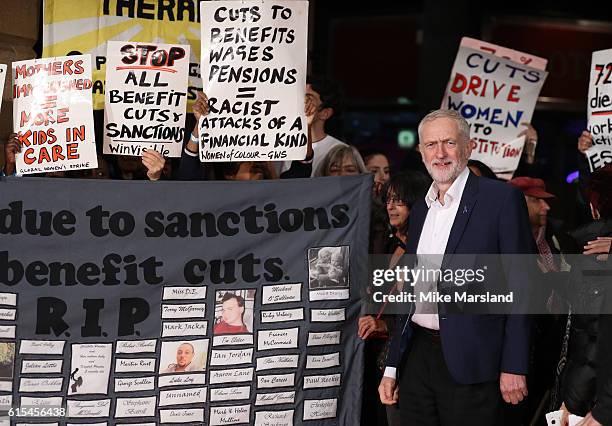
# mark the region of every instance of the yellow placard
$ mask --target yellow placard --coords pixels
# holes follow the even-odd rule
[[[74,54],[91,54],[93,69],[93,91],[94,109],[104,109],[104,95],[106,51],[106,42],[112,40],[150,43],[191,44],[188,96],[188,107],[189,111],[198,91],[202,88],[200,73],[200,33],[199,0],[182,0],[178,1],[162,0],[44,0],[43,57],[64,56]]]

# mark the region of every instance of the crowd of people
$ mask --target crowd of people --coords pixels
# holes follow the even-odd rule
[[[545,424],[544,413],[561,408],[567,414],[585,416],[579,426],[612,425],[612,318],[608,315],[570,315],[572,304],[584,303],[595,290],[604,293],[612,278],[571,276],[578,268],[570,262],[559,261],[559,254],[580,254],[581,263],[608,262],[612,235],[612,163],[591,174],[585,165],[581,170],[580,196],[592,217],[575,231],[549,226],[548,215],[552,195],[541,179],[529,175],[530,166],[537,160],[537,130],[525,123],[526,148],[518,171],[510,182],[500,181],[486,164],[469,159],[473,145],[467,122],[456,113],[440,110],[429,114],[419,124],[419,148],[424,167],[415,170],[393,170],[385,150],[368,148],[360,151],[326,133],[327,122],[340,111],[341,99],[337,84],[317,77],[308,81],[305,103],[309,137],[306,159],[289,162],[200,163],[197,120],[208,113],[208,98],[199,92],[193,110],[196,124],[186,140],[180,161],[173,161],[150,149],[140,157],[98,155],[97,169],[50,173],[45,176],[102,179],[253,180],[355,175],[369,173],[373,175],[372,207],[369,254],[389,254],[389,268],[400,263],[404,254],[489,253],[536,253],[543,283],[547,276],[570,281],[575,287],[566,294],[550,294],[550,314],[536,318],[464,315],[460,317],[419,311],[418,307],[409,315],[390,315],[383,305],[376,314],[360,316],[357,335],[365,341],[365,359],[362,425],[510,425]],[[243,329],[244,299],[228,294],[223,300],[223,322],[215,325],[215,332],[220,328]],[[15,175],[15,157],[21,151],[18,136],[12,133],[4,145],[5,160],[2,175]],[[593,143],[586,130],[578,139],[577,154],[582,155]],[[181,369],[187,357],[193,357],[193,347],[183,346],[185,354],[167,368]],[[385,290],[390,294],[399,293],[405,284],[398,281]],[[229,318],[232,310],[239,316]]]

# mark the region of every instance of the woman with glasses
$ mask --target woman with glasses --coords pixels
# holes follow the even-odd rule
[[[362,424],[392,425],[399,425],[399,410],[396,405],[384,407],[376,396],[376,387],[382,376],[388,350],[389,337],[395,324],[395,317],[384,313],[387,305],[383,305],[377,308],[377,315],[364,315],[359,320],[358,333],[359,337],[366,341],[365,360],[364,406],[362,417],[366,421]],[[390,256],[388,267],[393,268],[399,261],[405,250],[405,244],[410,237],[407,233],[410,210],[417,200],[424,197],[431,183],[430,177],[418,171],[405,171],[393,176],[381,189],[382,200],[386,207],[389,231],[385,252]],[[377,292],[382,288],[386,293],[396,293],[401,291],[400,283],[395,283],[387,288],[378,287]]]

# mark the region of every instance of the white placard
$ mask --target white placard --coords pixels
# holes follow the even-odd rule
[[[9,339],[14,339],[16,335],[16,326],[12,325],[0,325],[0,338]]]
[[[593,52],[590,73],[590,78],[588,95],[587,124],[587,129],[591,134],[593,138],[593,146],[586,151],[586,155],[589,165],[591,171],[594,171],[612,162],[612,49]]]
[[[20,350],[19,353],[22,354],[34,354],[38,355],[42,354],[57,355],[62,355],[65,343],[65,341],[53,341],[31,340],[21,340]]]
[[[195,299],[206,299],[207,286],[166,286],[163,290],[163,300],[172,300]]]
[[[261,375],[257,376],[257,389],[274,388],[287,387],[294,386],[295,382],[295,373],[288,374],[283,374]]]
[[[338,308],[336,309],[311,309],[311,322],[326,322],[345,321],[345,308]]]
[[[237,387],[219,388],[215,388],[210,390],[210,402],[223,401],[229,401],[249,399],[251,386],[239,386]]]
[[[160,419],[162,423],[177,423],[200,422],[204,421],[204,409],[172,409],[170,410],[160,410]]]
[[[179,375],[172,375],[160,376],[158,379],[158,386],[161,388],[166,387],[191,385],[189,386],[198,385],[202,385],[206,384],[206,374],[181,374]]]
[[[147,377],[121,378],[114,378],[114,390],[116,393],[123,392],[132,392],[141,391],[154,390],[155,386],[155,376],[149,376]]]
[[[105,100],[104,153],[109,154],[141,156],[142,150],[152,149],[168,157],[180,157],[185,131],[185,121],[187,101],[187,85],[190,55],[190,46],[155,43],[141,43],[125,41],[108,41],[107,49]]]
[[[215,426],[232,424],[249,423],[250,415],[250,405],[242,405],[238,406],[210,407],[210,426]]]
[[[336,417],[338,399],[333,399],[311,400],[305,400],[304,405],[303,420],[315,420],[319,419],[332,418]]]
[[[255,426],[293,426],[293,418],[294,410],[285,410],[283,411],[262,411],[256,412],[255,421]]]
[[[13,131],[20,134],[21,152],[16,155],[17,174],[26,174],[96,168],[97,164],[92,103],[92,78],[91,55],[76,55],[63,57],[35,59],[16,62],[12,63],[13,91]]]
[[[213,350],[210,363],[211,366],[235,365],[244,364],[248,364],[252,363],[253,353],[253,348],[237,350]]]
[[[268,330],[262,330],[258,331],[258,344],[257,346],[258,350],[280,349],[291,348],[298,348],[298,340],[299,328],[295,328]]]
[[[340,352],[335,352],[337,353],[314,355],[307,355],[306,369],[321,369],[339,366],[340,364]]]
[[[344,300],[349,299],[350,296],[349,289],[320,289],[316,290],[311,290],[309,293],[309,301],[334,300]]]
[[[21,378],[19,384],[19,392],[29,393],[30,392],[60,392],[62,389],[63,381],[63,377],[54,377],[50,378]]]
[[[228,13],[236,8],[233,1],[202,2],[200,10],[201,14],[202,78],[205,93],[209,96],[210,114],[200,119],[200,161],[289,160],[305,159],[307,140],[307,125],[304,112],[308,19],[308,2],[299,0],[290,1],[284,0],[268,3],[253,0],[241,2],[240,8],[245,12],[243,20],[228,19]],[[239,35],[246,30],[250,36],[245,38]]]
[[[235,368],[224,370],[211,370],[210,375],[210,383],[213,384],[228,383],[251,382],[253,379],[253,371],[254,371],[252,367],[248,367],[246,368]]]
[[[329,332],[309,332],[307,346],[335,345],[340,343],[341,331],[331,331]]]
[[[302,283],[296,283],[294,284],[283,284],[263,286],[262,293],[262,304],[267,304],[288,303],[301,301],[301,295]]]
[[[155,371],[156,360],[153,358],[117,358],[115,365],[115,372],[119,373],[132,372],[151,372]]]
[[[7,71],[7,65],[5,64],[0,64],[0,112],[1,110],[1,106],[3,98],[3,94],[5,82]]]
[[[288,391],[284,392],[264,393],[257,393],[255,404],[256,406],[265,405],[289,404],[293,404],[295,399],[295,391]]]
[[[162,327],[162,337],[171,337],[194,336],[205,336],[207,333],[207,321],[192,321],[190,322],[163,322]]]
[[[0,305],[3,305],[16,306],[17,302],[17,294],[13,293],[0,293]]]
[[[134,417],[138,418],[155,416],[156,400],[156,396],[151,397],[135,398],[117,398],[116,402],[115,415],[116,418],[121,418]]]
[[[497,174],[504,177],[511,176],[518,165],[524,145],[524,136],[517,136],[527,128],[520,123],[530,122],[541,89],[548,73],[544,70],[524,65],[502,57],[496,56],[480,49],[476,49],[461,45],[458,52],[442,102],[442,108],[454,110],[460,113],[470,124],[470,135],[476,143],[476,148],[472,151],[471,158],[485,163]]]
[[[73,344],[68,391],[68,395],[108,394],[108,385],[112,359],[112,344]]]
[[[58,408],[62,407],[63,403],[63,397],[25,397],[21,397],[20,402],[21,407],[54,407]],[[1,407],[5,404],[0,404]]]
[[[294,355],[277,355],[265,357],[261,357],[257,358],[256,363],[256,367],[257,371],[285,368],[297,368],[298,361],[300,356],[296,354]]]
[[[156,339],[151,339],[149,340],[137,340],[117,341],[116,348],[116,353],[153,353],[156,351],[157,341]]]
[[[16,319],[16,309],[9,309],[4,308],[0,309],[0,320],[4,320],[13,321]]]
[[[162,305],[162,319],[173,319],[196,318],[205,318],[205,312],[206,304],[202,303],[203,304],[182,304],[168,305],[166,304]]]
[[[54,360],[23,360],[22,363],[21,374],[32,374],[55,373],[61,373],[62,371],[63,360],[59,359]]]
[[[174,390],[170,390],[160,391],[159,402],[159,406],[183,405],[190,404],[202,403],[206,402],[206,387],[199,388],[189,388]]]
[[[340,374],[331,374],[329,375],[322,375],[304,376],[304,389],[319,388],[329,387],[340,386],[341,376]]]
[[[297,308],[295,309],[278,310],[270,311],[261,311],[261,322],[264,323],[285,322],[288,321],[300,321],[304,319],[304,308]]]
[[[82,418],[108,418],[110,414],[111,400],[109,399],[103,399],[99,400],[89,400],[85,401],[67,400],[67,417]]]

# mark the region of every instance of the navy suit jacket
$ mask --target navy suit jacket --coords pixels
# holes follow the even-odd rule
[[[490,314],[486,315],[447,313],[443,306],[439,306],[440,331],[442,348],[447,367],[452,376],[458,383],[472,384],[498,380],[501,372],[527,375],[529,353],[530,323],[528,315]],[[476,176],[470,173],[466,183],[445,251],[444,262],[454,254],[533,254],[537,252],[530,225],[526,203],[523,194],[516,188],[506,183]],[[399,380],[402,360],[410,343],[412,332],[409,315],[400,315],[398,319],[388,355],[387,366],[396,368]],[[415,204],[410,212],[406,254],[415,254],[421,237],[421,233],[428,210],[423,198]],[[513,290],[525,285],[527,267],[515,264],[501,268],[507,287]]]

